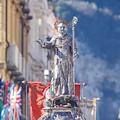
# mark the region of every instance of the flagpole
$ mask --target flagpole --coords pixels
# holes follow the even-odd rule
[[[73,83],[75,83],[75,66],[74,57],[75,47],[74,49],[75,41],[75,24],[77,24],[78,20],[78,18],[74,16],[72,22],[72,29],[73,33],[72,31],[73,35],[72,45],[73,47]],[[74,90],[75,92],[75,87]]]
[[[27,120],[27,82],[26,84],[26,120]]]
[[[28,119],[27,112],[27,85],[28,85],[27,81],[26,82],[25,80],[21,82],[25,85],[25,89],[26,97],[25,95],[26,99],[25,97],[26,109],[26,120]]]

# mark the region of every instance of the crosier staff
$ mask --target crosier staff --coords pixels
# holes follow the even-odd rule
[[[74,59],[75,55],[74,57],[75,54],[75,50],[74,46],[75,42],[75,25],[77,24],[78,20],[78,18],[74,16],[72,21],[72,25],[73,37],[72,43],[73,41],[72,46],[73,44],[73,83],[75,83],[75,62],[74,64],[75,58]]]

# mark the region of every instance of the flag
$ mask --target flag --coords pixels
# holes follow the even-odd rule
[[[7,79],[6,84],[5,99],[5,102],[3,108],[4,109],[9,106],[10,106],[10,83],[9,79]]]
[[[10,88],[10,103],[11,105],[14,94],[14,87],[15,85],[13,81],[12,84]]]
[[[2,79],[0,77],[0,102],[3,101],[3,88],[4,84]]]
[[[77,95],[79,100],[80,103],[80,88],[81,84],[79,83],[74,83],[75,89],[75,95]]]
[[[5,113],[5,117],[4,115],[5,119],[6,120],[14,120],[12,119],[11,118],[10,114],[12,111],[11,106],[8,107],[4,110],[6,110]],[[11,104],[14,92],[14,87],[15,85],[13,81],[12,84],[10,88],[10,106]]]
[[[45,97],[45,94],[48,88],[49,90],[50,86],[50,83],[47,84],[49,85],[43,85],[39,82],[29,82],[29,89],[30,103],[31,116],[31,120],[38,120],[44,113],[43,109],[42,111],[43,105],[43,101]]]
[[[12,120],[20,120],[21,116],[21,109],[22,101],[21,97],[22,87],[19,87],[19,89],[18,89],[18,85],[15,85],[14,89],[14,92],[12,92],[13,90],[11,90],[11,95],[12,95],[11,100],[11,106],[9,114],[9,119]]]
[[[8,79],[4,78],[3,81],[4,79],[4,83],[3,96],[3,106],[5,102],[6,92],[6,80]]]
[[[3,101],[3,93],[4,83],[4,79],[0,79],[0,102]]]
[[[17,96],[18,85],[15,85],[13,94],[11,104],[11,108],[16,108],[16,104]]]
[[[3,97],[3,81],[0,77],[0,115],[1,117],[1,112],[3,104],[2,105]]]
[[[21,97],[22,87],[19,87],[19,89],[18,89],[18,85],[15,85],[14,82],[12,83],[11,88],[9,87],[8,89],[8,81],[6,81],[6,91],[9,91],[9,95],[7,92],[6,95],[9,96],[4,100],[7,101],[8,101],[8,97],[9,99],[9,102],[8,102],[10,106],[7,106],[5,101],[5,103],[3,107],[2,113],[1,120],[5,119],[6,120],[20,120],[21,118],[21,101],[22,103]]]
[[[9,117],[9,112],[7,111],[11,108],[10,107],[9,105],[8,107],[4,108],[1,113],[1,120],[5,120],[3,119],[8,120],[9,120],[8,115]]]
[[[8,112],[7,112],[10,107],[10,82],[8,78],[5,84],[6,86],[5,94],[4,92],[5,96],[5,98],[4,102],[5,102],[2,109],[1,116],[1,120],[2,120],[6,117],[4,116],[8,116]]]
[[[12,104],[11,106],[12,108],[16,108],[21,109],[22,103],[21,95],[22,89],[22,87],[20,87],[17,92],[16,99],[16,105],[12,107]],[[20,111],[21,111],[21,110],[20,109]]]
[[[0,80],[0,103],[2,101],[3,103],[3,98],[4,86],[4,80],[5,78],[1,79]]]
[[[6,112],[5,117],[4,115],[5,120],[21,120],[21,116],[20,115],[21,113],[19,109],[17,108],[13,108],[9,107]],[[1,120],[3,120],[2,118]]]
[[[2,109],[4,102],[3,104],[3,99],[4,95],[3,97],[4,92],[4,88],[5,84],[4,82],[6,82],[6,78],[2,78],[1,80],[0,78],[0,117],[1,115]]]

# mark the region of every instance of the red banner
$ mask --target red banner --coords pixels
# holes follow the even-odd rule
[[[80,88],[81,84],[80,83],[76,83],[74,84],[75,86],[75,95],[77,95],[80,103]]]
[[[31,120],[38,120],[38,118],[40,118],[44,113],[44,112],[42,108],[43,108],[43,101],[45,97],[45,94],[48,88],[49,90],[50,86],[50,83],[47,84],[49,85],[43,85],[39,82],[29,82],[29,90],[30,102],[31,116]]]

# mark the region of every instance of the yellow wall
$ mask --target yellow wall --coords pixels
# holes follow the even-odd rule
[[[1,71],[2,75],[6,75],[6,63],[5,65],[6,59],[6,44],[7,46],[6,42],[6,38],[5,33],[6,35],[6,29],[5,31],[6,27],[6,16],[5,18],[6,12],[6,5],[5,0],[2,0],[0,4],[0,73]]]
[[[14,0],[17,2],[12,3],[12,0],[9,0],[8,5],[8,20],[9,18],[8,23],[8,39],[10,43],[13,43],[17,45],[19,49],[20,53],[22,51],[21,48],[21,38],[22,40],[21,34],[22,36],[21,17],[24,19],[25,26],[27,24],[26,20],[25,19],[25,15],[23,15],[21,8],[19,5],[20,0]],[[24,32],[23,30],[24,35],[24,39],[23,43],[24,41],[24,47],[23,45],[24,50],[24,54],[23,58],[24,56],[27,61],[27,30],[26,32],[27,26],[24,27]]]
[[[21,38],[22,31],[21,22],[21,18],[22,16],[25,26],[24,24],[24,29],[23,34],[24,32],[24,37],[22,38],[24,38],[23,42],[24,46],[23,45],[24,50],[25,51],[23,51],[25,60],[27,60],[27,37],[28,21],[26,21],[26,14],[25,16],[22,12],[21,6],[19,4],[20,0],[7,0],[8,1],[7,6],[7,39],[9,43],[13,43],[17,45],[19,49],[20,53],[22,51],[21,49],[22,47],[21,46],[22,41],[21,43],[22,36]],[[6,0],[1,0],[0,1],[0,73],[3,68],[5,73],[6,71],[6,48],[8,44],[7,45],[6,38]],[[2,67],[1,65],[2,63]]]
[[[11,71],[9,71],[7,70],[6,55],[6,49],[8,44],[6,40],[6,32],[7,34],[7,39],[9,43],[13,43],[17,45],[19,49],[19,53],[20,52],[23,50],[21,48],[22,44],[22,27],[21,18],[23,19],[24,23],[24,27],[23,31],[24,35],[23,38],[24,38],[23,42],[24,46],[23,45],[24,50],[23,52],[24,54],[23,56],[27,62],[27,38],[29,26],[28,21],[26,21],[26,15],[22,13],[21,6],[19,4],[20,0],[7,0],[7,6],[6,5],[6,0],[0,0],[0,74],[5,77],[10,79]],[[25,91],[23,91],[23,109],[22,113],[25,115],[26,114],[25,109],[26,104],[25,99]],[[6,13],[7,12],[7,30],[6,27]],[[13,76],[11,81],[15,79],[15,76]],[[7,11],[6,11],[6,7],[7,7]]]

